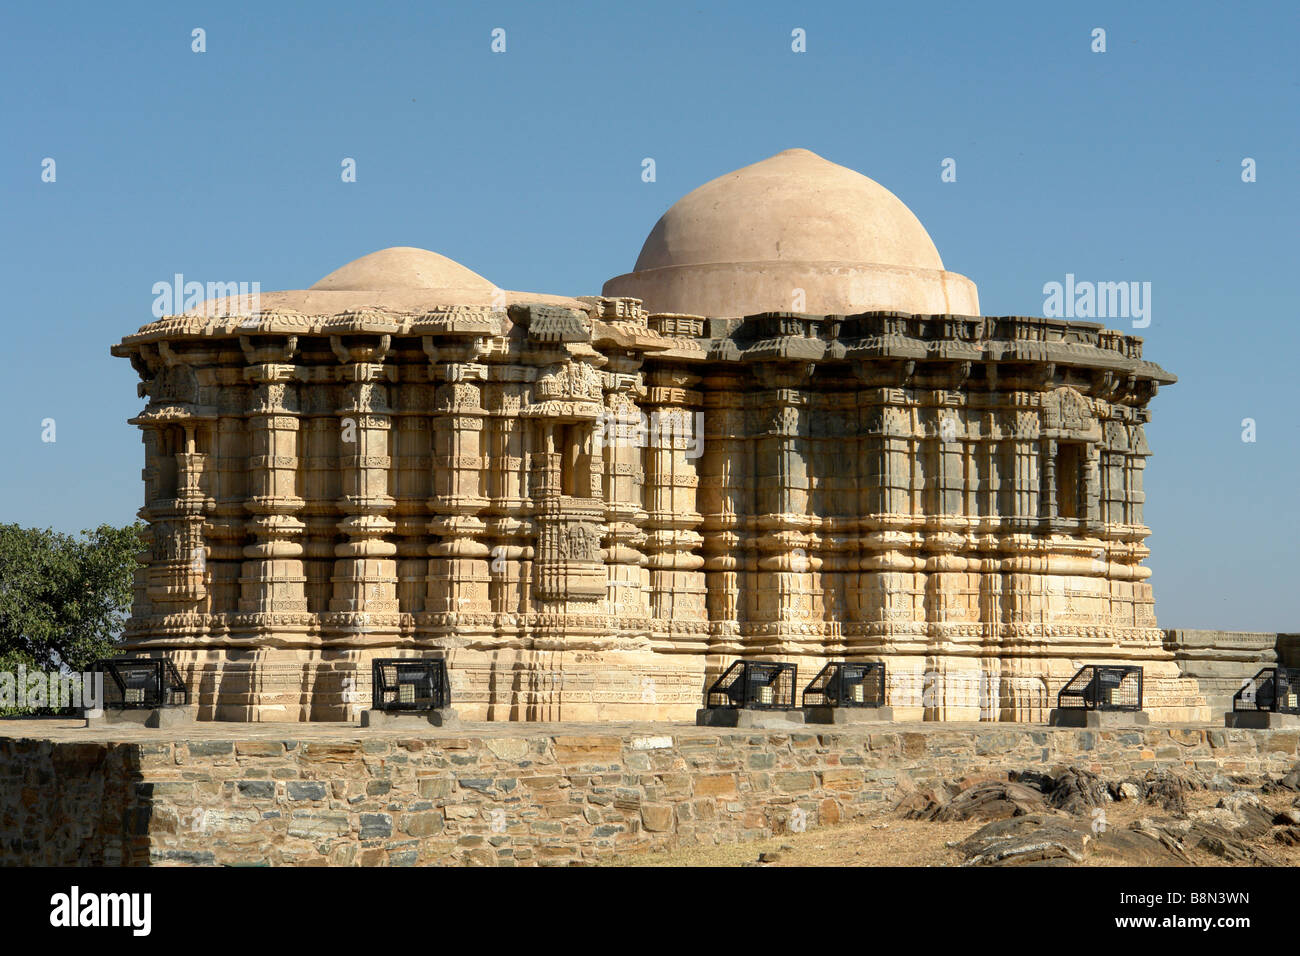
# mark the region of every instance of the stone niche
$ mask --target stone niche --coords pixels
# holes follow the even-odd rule
[[[465,720],[691,720],[709,681],[738,656],[797,662],[802,688],[829,659],[886,661],[889,704],[900,719],[1045,721],[1060,688],[1083,662],[1141,663],[1152,719],[1209,719],[1195,680],[1182,676],[1154,616],[1143,509],[1150,399],[1175,377],[1143,358],[1141,340],[1088,322],[904,311],[886,297],[888,274],[835,301],[847,311],[788,311],[778,303],[749,315],[691,313],[690,285],[673,287],[672,311],[648,312],[637,298],[613,295],[571,298],[505,291],[436,253],[398,248],[362,257],[307,290],[264,294],[254,311],[221,300],[151,323],[113,348],[141,374],[146,524],[127,648],[172,657],[190,685],[202,719],[348,721],[370,704],[370,659],[446,651],[455,707]],[[801,251],[807,257],[915,255],[911,274],[928,291],[945,275],[918,222],[905,244]],[[890,223],[902,214],[869,189],[858,205]],[[636,281],[663,302],[649,269]],[[663,255],[686,255],[677,230]]]

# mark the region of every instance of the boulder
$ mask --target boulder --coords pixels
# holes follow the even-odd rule
[[[1175,771],[1166,769],[1150,770],[1140,782],[1144,800],[1161,806],[1165,811],[1179,815],[1185,814],[1187,810],[1187,794],[1193,792],[1207,789],[1208,785],[1204,776],[1193,771]]]
[[[1096,834],[1090,847],[1091,851],[1105,860],[1132,866],[1181,866],[1192,865],[1191,859],[1179,841],[1163,831],[1152,831],[1133,825],[1127,828],[1107,828]]]
[[[1108,787],[1097,775],[1085,770],[1071,767],[1066,769],[1052,780],[1050,787],[1046,792],[1046,801],[1049,806],[1077,815],[1087,815],[1089,810],[1103,806],[1111,801]]]
[[[929,814],[917,817],[942,822],[972,820],[1000,820],[1043,811],[1045,807],[1042,794],[1036,790],[1018,783],[1007,781],[981,784],[958,793],[945,803],[935,806]]]
[[[1067,865],[1084,862],[1087,844],[1092,838],[1089,824],[1063,815],[1033,814],[996,821],[986,825],[955,847],[966,857],[964,866]]]

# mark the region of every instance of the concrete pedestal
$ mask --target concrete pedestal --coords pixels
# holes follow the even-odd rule
[[[1300,716],[1289,714],[1253,710],[1239,712],[1229,711],[1224,714],[1224,726],[1230,728],[1257,729],[1300,729]]]
[[[761,710],[726,708],[705,708],[697,711],[696,725],[703,726],[765,729],[789,729],[804,725],[804,713],[800,710]]]
[[[892,722],[894,718],[892,707],[884,706],[880,707],[805,707],[803,711],[805,723],[828,724],[852,724],[886,722]]]
[[[176,706],[150,709],[105,709],[87,710],[83,712],[87,728],[96,728],[108,726],[133,725],[154,729],[176,728],[193,724],[196,720],[197,706]]]
[[[386,711],[371,709],[363,711],[360,716],[360,726],[364,728],[403,730],[426,730],[430,728],[453,728],[461,726],[461,722],[455,710],[450,707],[438,710],[411,712]]]
[[[1092,729],[1120,729],[1149,726],[1151,717],[1144,711],[1104,711],[1075,708],[1058,709],[1051,710],[1048,722],[1050,726]]]

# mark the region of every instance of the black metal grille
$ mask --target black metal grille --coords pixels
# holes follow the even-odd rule
[[[885,666],[883,662],[833,662],[826,664],[803,692],[803,707],[882,707],[885,702]]]
[[[162,707],[189,705],[189,693],[172,661],[165,658],[115,658],[99,660],[93,666],[93,670],[105,674],[103,706],[107,709],[151,709]]]
[[[422,659],[417,658],[377,659],[373,660],[372,709],[386,711],[422,711],[443,709],[450,706],[451,695],[445,660],[441,658]]]
[[[788,663],[753,661],[735,661],[710,687],[706,696],[706,708],[789,710],[794,708],[798,666]]]
[[[1300,714],[1300,669],[1270,667],[1262,669],[1233,696],[1233,711],[1265,711],[1288,714]]]
[[[1139,711],[1142,707],[1142,692],[1143,670],[1140,666],[1116,665],[1085,665],[1070,680],[1058,695],[1058,708],[1109,711]]]

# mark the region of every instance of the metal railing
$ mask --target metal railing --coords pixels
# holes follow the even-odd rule
[[[803,692],[802,702],[804,707],[882,707],[885,702],[886,675],[884,662],[832,662],[825,665]]]
[[[1079,709],[1105,711],[1138,711],[1142,710],[1143,690],[1143,670],[1141,666],[1123,665],[1085,665],[1076,673],[1059,693],[1057,706],[1061,709]]]
[[[797,665],[789,663],[754,661],[735,661],[709,688],[706,695],[706,707],[710,709],[723,708],[737,709],[794,710],[797,679]]]
[[[439,710],[450,706],[451,694],[445,658],[398,658],[394,659],[374,659],[372,663],[372,708],[383,711],[416,711]]]
[[[143,658],[126,657],[97,660],[91,670],[105,674],[104,689],[104,708],[114,710],[145,709],[189,705],[189,692],[172,661],[165,658]]]
[[[1300,669],[1269,667],[1261,670],[1233,695],[1232,708],[1234,712],[1249,711],[1264,711],[1276,713],[1300,715]]]

